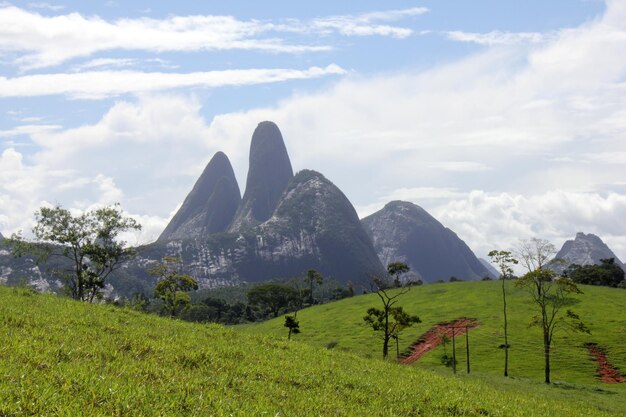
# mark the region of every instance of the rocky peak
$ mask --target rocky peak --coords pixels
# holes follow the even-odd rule
[[[252,136],[249,159],[249,168],[244,196],[229,230],[235,232],[254,226],[267,220],[271,217],[282,195],[293,175],[293,171],[282,135],[275,123],[265,120],[258,125]]]
[[[211,234],[225,231],[232,220],[241,200],[241,194],[229,158],[222,152],[217,152],[208,164],[181,206],[159,238],[159,240],[167,240],[205,237]]]
[[[567,240],[554,258],[566,260],[564,264],[552,267],[559,272],[571,264],[586,265],[600,264],[602,259],[614,258],[617,265],[624,269],[624,265],[617,257],[611,249],[603,242],[601,238],[593,234],[586,234],[578,231],[574,240]]]
[[[406,262],[410,267],[413,274],[426,282],[433,282],[441,279],[446,280],[453,276],[460,279],[479,279],[492,274],[482,265],[468,246],[452,231],[445,227],[424,209],[412,203],[400,201],[392,201],[379,211],[363,219],[362,223],[373,241],[375,250],[384,265],[394,261]]]

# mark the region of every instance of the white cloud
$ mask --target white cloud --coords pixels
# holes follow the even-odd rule
[[[22,126],[17,126],[9,130],[0,130],[0,137],[10,137],[24,135],[33,135],[39,133],[57,130],[61,129],[63,127],[60,125],[20,125]]]
[[[445,225],[455,231],[480,256],[484,256],[492,249],[512,249],[519,239],[538,237],[548,239],[559,248],[568,239],[573,239],[577,232],[593,233],[598,235],[615,251],[617,256],[623,259],[626,254],[626,241],[624,233],[626,229],[626,195],[611,193],[603,197],[595,193],[578,193],[557,190],[529,196],[511,193],[487,193],[483,191],[471,191],[462,199],[456,199],[432,209],[431,213]]]
[[[34,9],[44,9],[54,11],[59,11],[65,9],[65,6],[61,5],[57,5],[43,2],[38,2],[34,3],[28,3],[28,7]]]
[[[179,66],[168,61],[158,58],[143,59],[129,58],[98,58],[73,66],[72,71],[80,72],[88,70],[101,69],[115,69],[151,65],[169,69],[177,69]]]
[[[304,70],[286,69],[260,69],[232,70],[186,73],[175,73],[124,71],[100,71],[73,73],[31,75],[12,78],[0,77],[0,97],[26,97],[52,95],[65,95],[75,98],[97,99],[124,94],[135,93],[133,94],[186,87],[215,87],[248,85],[279,82],[291,80],[314,78],[329,75],[345,74],[345,70],[336,65],[332,64],[324,68],[312,67]]]
[[[429,167],[436,169],[440,169],[445,171],[458,172],[467,172],[488,171],[492,169],[484,163],[469,161],[441,161],[429,164]]]
[[[498,45],[512,45],[524,43],[541,43],[555,37],[554,35],[535,32],[510,32],[494,31],[486,33],[478,33],[458,31],[449,31],[444,33],[450,40],[474,43],[491,46]]]
[[[409,28],[376,24],[377,21],[394,21],[427,13],[429,10],[423,7],[417,7],[408,9],[366,13],[358,15],[346,15],[315,19],[313,19],[307,29],[318,32],[327,33],[337,32],[345,36],[370,36],[375,35],[386,36],[390,36],[398,38],[405,38],[413,34],[413,30]]]
[[[57,65],[73,58],[88,56],[98,52],[114,50],[140,50],[154,52],[176,51],[255,50],[278,53],[299,53],[331,50],[331,46],[326,45],[290,43],[279,37],[267,37],[269,33],[301,33],[324,34],[335,32],[347,36],[390,36],[402,38],[411,35],[412,29],[378,24],[374,22],[396,20],[425,13],[428,9],[418,8],[368,13],[354,16],[339,16],[315,19],[308,22],[291,19],[282,24],[256,20],[242,21],[230,16],[197,15],[193,16],[175,16],[162,19],[143,18],[108,21],[98,17],[86,17],[78,13],[53,16],[45,16],[12,6],[0,7],[0,51],[11,51],[20,54],[14,63],[24,70]]]

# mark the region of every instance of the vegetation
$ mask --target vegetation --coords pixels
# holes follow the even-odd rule
[[[597,285],[613,287],[618,287],[625,281],[625,273],[615,262],[615,258],[611,258],[607,259],[601,259],[601,265],[588,265],[582,266],[575,264],[570,265],[564,272],[564,275],[570,278],[575,282],[581,284]]]
[[[254,287],[247,294],[249,305],[270,311],[273,317],[277,317],[281,311],[287,309],[292,305],[299,302],[300,298],[300,294],[297,290],[290,286],[282,284],[270,283],[266,284],[261,284]]]
[[[295,314],[291,316],[289,315],[285,315],[285,320],[284,327],[288,328],[288,340],[290,340],[292,334],[298,334],[301,332],[299,328],[299,323],[296,319],[296,315]]]
[[[314,291],[314,284],[321,285],[323,281],[323,276],[317,271],[313,269],[309,269],[306,274],[305,281],[310,285],[308,296],[309,294],[309,304],[314,304],[314,299],[313,295]]]
[[[472,375],[492,375],[502,377],[502,365],[497,359],[501,353],[500,345],[503,337],[502,320],[501,283],[497,281],[480,281],[423,285],[413,289],[402,297],[402,305],[406,311],[418,311],[422,322],[404,330],[400,346],[400,352],[409,352],[410,345],[438,323],[452,321],[465,317],[477,319],[478,327],[469,330],[469,338]],[[626,368],[626,348],[623,331],[626,327],[626,298],[622,289],[580,285],[583,294],[572,294],[578,301],[576,311],[584,320],[592,334],[573,332],[554,332],[551,363],[551,380],[606,388],[597,378],[597,364],[588,353],[585,343],[593,342],[604,348],[610,362],[624,372]],[[362,320],[363,312],[380,302],[377,294],[368,294],[304,309],[298,312],[299,324],[307,330],[298,337],[299,341],[323,348],[332,341],[336,344],[334,350],[356,353],[362,357],[376,358],[380,356],[380,338]],[[531,303],[526,289],[514,287],[507,288],[508,327],[510,351],[509,374],[518,379],[523,378],[544,381],[544,366],[542,334],[540,327],[529,327],[528,323],[537,313],[537,307]],[[266,322],[236,326],[242,332],[268,335],[277,338],[286,338],[282,320],[270,320]],[[441,350],[436,349],[426,354],[412,366],[446,370],[440,361]],[[466,338],[457,338],[456,354],[458,363],[466,363]],[[619,391],[626,394],[626,383],[610,387]],[[402,290],[393,289],[388,292],[392,295]]]
[[[367,415],[440,416],[616,416],[625,410],[624,398],[610,390],[592,390],[570,385],[550,386],[517,380],[445,376],[440,373],[366,359],[339,351],[312,347],[299,342],[288,343],[285,337],[244,335],[221,326],[188,323],[110,306],[80,303],[50,295],[38,295],[26,290],[0,287],[0,396],[0,415],[108,416],[201,415],[323,415],[344,416]],[[338,302],[343,305],[362,299],[369,303],[373,296],[364,296]],[[317,306],[300,312],[315,311],[330,308],[331,304]],[[454,284],[455,290],[467,284]]]
[[[33,230],[35,241],[28,241],[15,234],[10,241],[16,255],[20,256],[29,253],[35,253],[40,261],[44,262],[52,256],[61,256],[71,261],[71,270],[59,270],[54,272],[66,282],[66,290],[73,299],[92,302],[100,295],[110,274],[135,255],[134,249],[126,246],[125,242],[118,240],[119,234],[129,230],[139,230],[141,227],[133,218],[124,217],[119,205],[114,205],[74,215],[68,210],[58,206],[52,208],[42,207],[36,214],[36,224]]]
[[[383,341],[383,347],[382,352],[385,359],[388,357],[388,351],[389,341],[393,338],[398,341],[399,333],[404,329],[420,321],[418,317],[404,312],[402,307],[394,306],[399,300],[397,298],[409,291],[409,287],[405,287],[394,293],[389,292],[390,286],[401,287],[400,275],[409,271],[408,265],[402,262],[393,262],[388,265],[387,270],[387,276],[379,276],[373,278],[373,284],[376,288],[375,294],[379,297],[383,305],[382,309],[371,307],[367,309],[367,315],[362,318],[375,332],[379,332]],[[392,283],[389,282],[389,278],[392,278]]]
[[[509,351],[508,336],[507,308],[505,282],[512,277],[513,273],[512,265],[518,264],[518,260],[513,257],[511,252],[505,251],[491,250],[488,255],[494,264],[498,265],[500,274],[500,279],[502,283],[503,317],[504,331],[504,344],[501,345],[505,352],[504,377],[508,376],[508,355]]]
[[[565,326],[575,331],[590,333],[589,329],[583,324],[578,315],[571,310],[567,309],[564,315],[560,314],[562,309],[579,301],[568,296],[572,294],[583,294],[573,281],[565,277],[558,277],[554,271],[546,269],[537,269],[526,274],[516,281],[515,285],[520,288],[526,288],[533,301],[540,308],[540,314],[533,316],[530,324],[541,327],[543,339],[545,383],[550,383],[550,362],[551,348],[555,330],[560,327]]]
[[[185,274],[181,274],[178,270],[181,264],[179,258],[165,257],[162,262],[156,265],[150,269],[149,274],[159,279],[154,290],[154,296],[163,302],[163,311],[171,317],[176,316],[189,308],[190,300],[189,291],[198,289],[197,281],[190,276]]]

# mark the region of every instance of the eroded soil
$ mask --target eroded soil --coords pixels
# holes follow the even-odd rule
[[[418,360],[428,352],[441,344],[444,335],[451,339],[454,333],[455,337],[465,334],[467,330],[478,327],[478,323],[477,319],[469,318],[463,318],[448,322],[441,322],[434,326],[420,337],[411,347],[411,353],[407,356],[401,359],[400,363],[405,364],[409,364]]]
[[[597,374],[600,380],[604,383],[622,383],[626,382],[626,377],[615,367],[610,363],[603,348],[594,343],[587,343],[585,346],[594,359],[597,363]]]

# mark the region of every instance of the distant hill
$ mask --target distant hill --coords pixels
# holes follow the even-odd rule
[[[451,230],[445,227],[422,208],[412,203],[400,201],[392,201],[379,211],[365,218],[361,222],[373,241],[375,250],[384,265],[394,261],[406,262],[410,267],[413,274],[425,282],[434,282],[440,280],[448,280],[452,277],[465,280],[475,280],[492,275],[481,263],[466,244]]]
[[[626,271],[626,267],[608,246],[603,242],[601,238],[593,234],[586,234],[579,231],[573,240],[567,240],[554,258],[564,260],[564,263],[551,263],[549,267],[560,273],[568,266],[572,264],[576,264],[581,266],[588,265],[599,265],[601,259],[605,259],[614,258],[617,265],[621,268]]]

